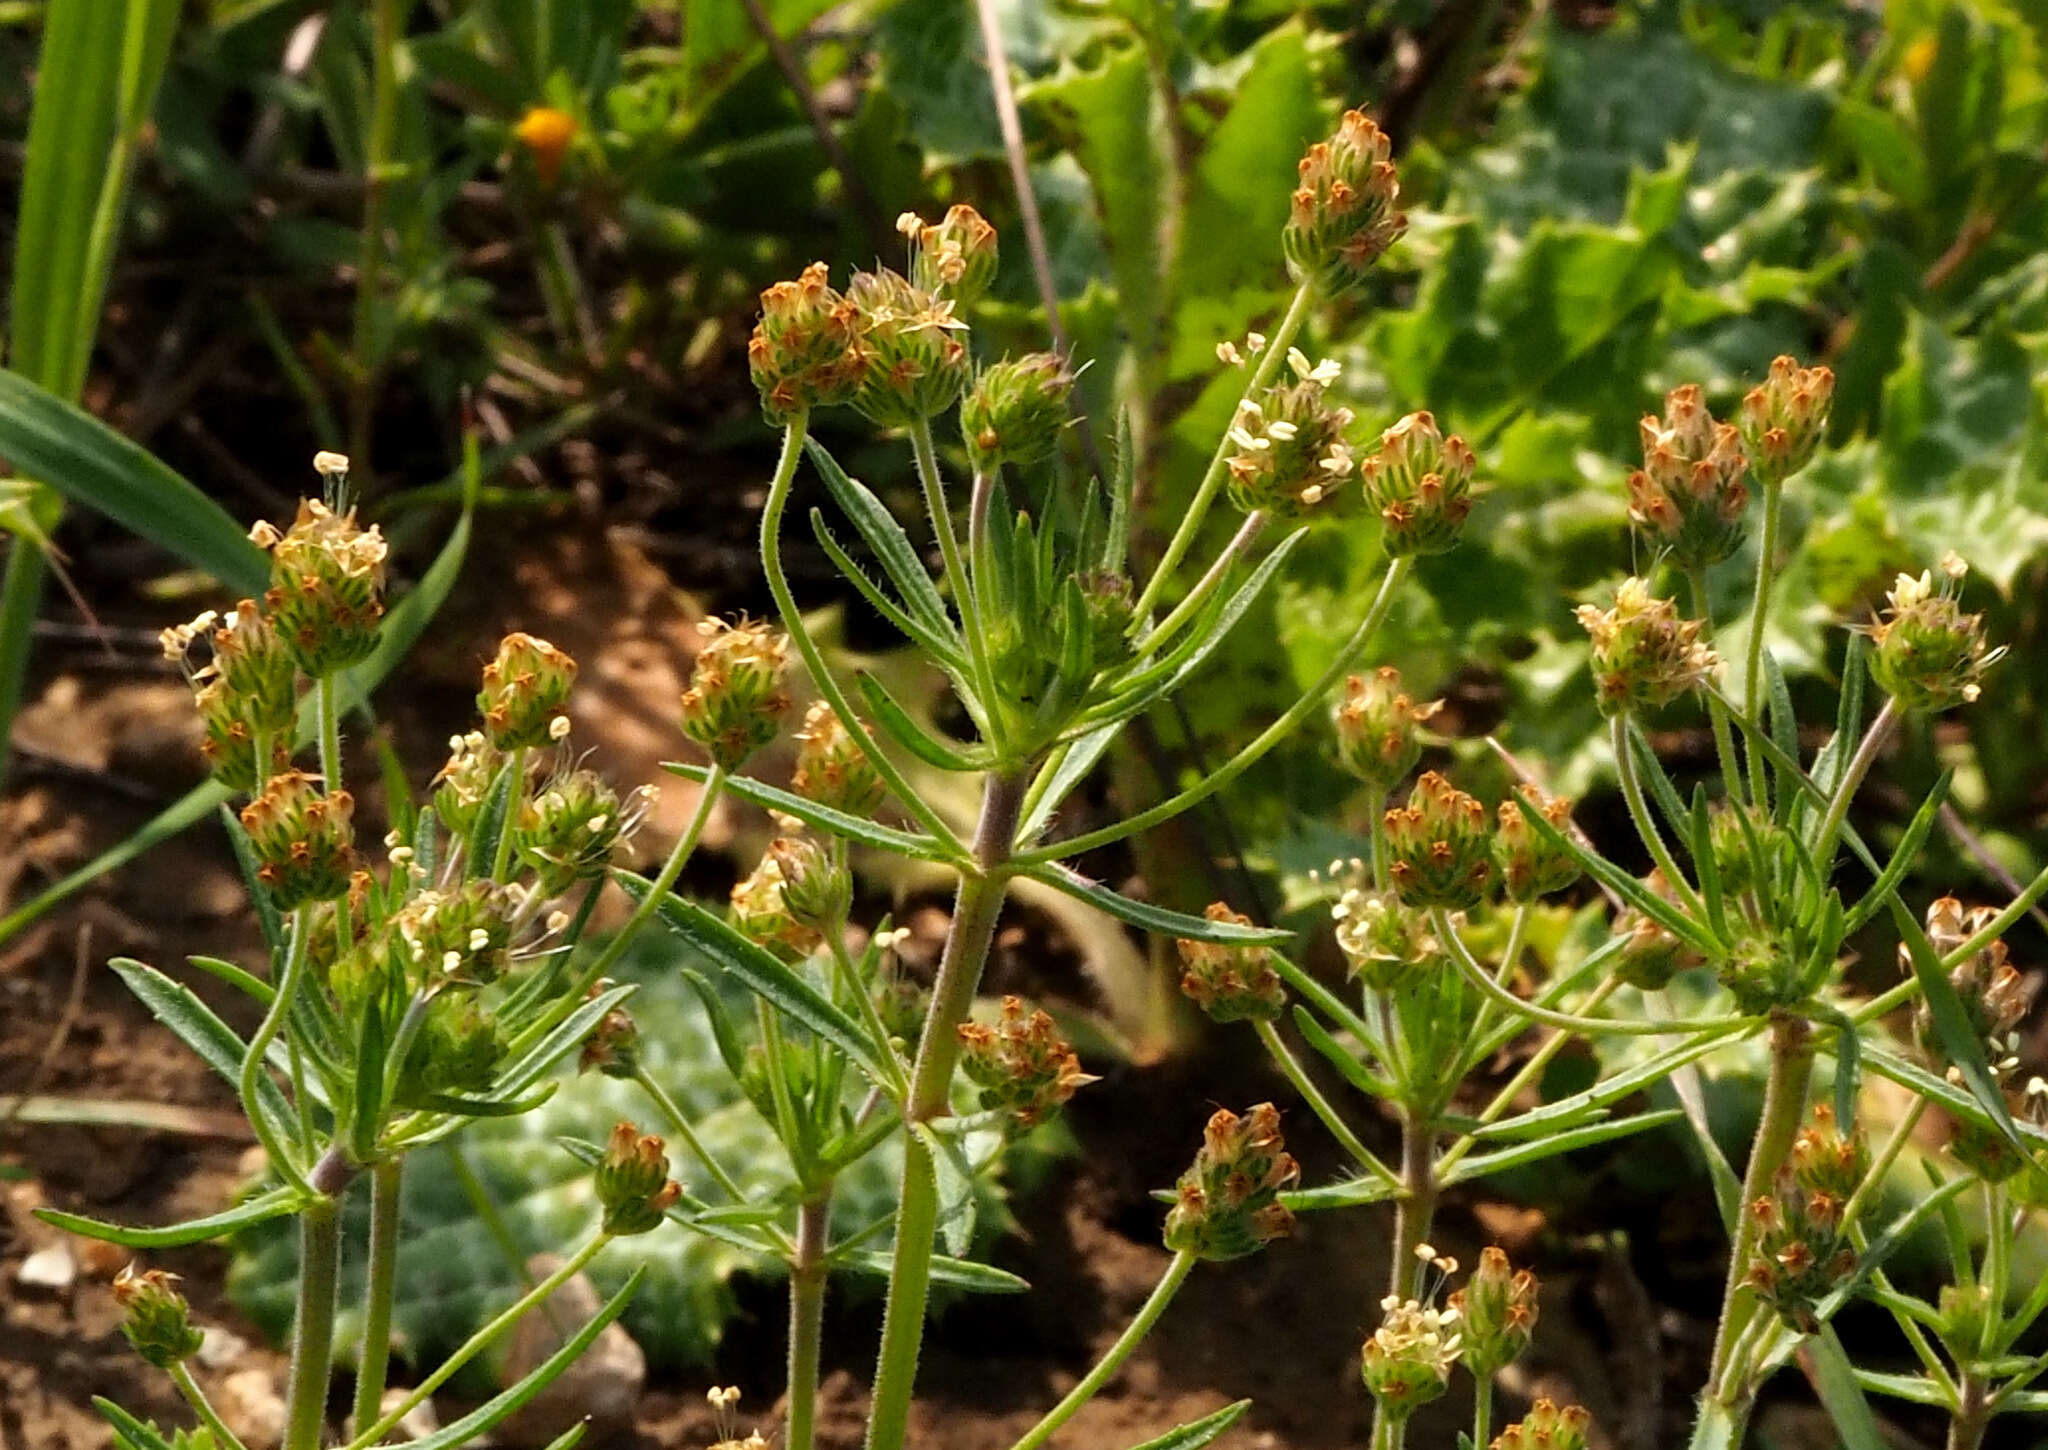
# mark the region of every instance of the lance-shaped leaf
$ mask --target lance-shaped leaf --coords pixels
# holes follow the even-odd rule
[[[1131,899],[1056,862],[1038,862],[1018,873],[1054,888],[1127,923],[1155,933],[1176,938],[1238,946],[1282,944],[1293,940],[1293,933],[1281,929],[1239,925],[1228,921],[1214,921]]]
[[[1445,1179],[1446,1185],[1469,1181],[1546,1159],[1568,1151],[1595,1145],[1683,1119],[1684,1115],[1680,1109],[1664,1109],[1631,1116],[1620,1120],[1595,1123],[1489,1153],[1469,1156],[1453,1167]]]
[[[1547,819],[1525,794],[1517,793],[1512,799],[1532,829],[1554,849],[1565,851],[1589,874],[1627,903],[1709,958],[1718,959],[1725,955],[1724,949],[1710,935],[1677,908],[1647,889],[1630,874],[1582,846]]]
[[[820,509],[812,509],[810,516],[814,536],[837,570],[883,618],[908,640],[918,645],[958,680],[967,673],[967,663],[956,637],[948,630],[935,629],[922,619],[913,615],[874,581],[831,532]]]
[[[994,1267],[946,1255],[933,1255],[930,1267],[931,1282],[969,1292],[1006,1294],[1027,1292],[1031,1286],[1028,1281],[1016,1275]],[[887,1278],[893,1267],[893,1254],[884,1250],[859,1250],[843,1259],[843,1267],[858,1273]]]
[[[217,1240],[256,1224],[297,1212],[309,1201],[301,1191],[287,1185],[275,1188],[214,1215],[167,1226],[141,1227],[121,1225],[49,1208],[36,1209],[36,1217],[53,1226],[84,1237],[131,1248],[152,1249],[175,1247]]]
[[[1855,932],[1891,901],[1908,873],[1919,862],[1921,850],[1938,818],[1941,807],[1946,800],[1953,778],[1953,770],[1943,770],[1928,795],[1901,837],[1892,857],[1869,890],[1848,912],[1843,925],[1845,933]]]
[[[100,1396],[94,1396],[92,1402],[95,1408],[114,1430],[117,1447],[121,1450],[173,1450],[172,1445],[163,1436],[154,1424],[142,1421],[112,1401]]]
[[[133,959],[115,958],[108,964],[158,1021],[167,1026],[226,1081],[237,1086],[248,1054],[247,1044],[187,988],[157,970]],[[263,1112],[282,1139],[290,1139],[294,1135],[296,1118],[282,1092],[267,1074],[258,1074],[258,1111]],[[276,1042],[266,1059],[281,1069],[289,1070],[289,1058],[283,1045]]]
[[[799,795],[743,776],[728,776],[723,787],[740,798],[778,813],[795,817],[814,828],[877,849],[917,859],[944,862],[955,860],[942,843],[931,837],[881,825],[811,801]],[[709,771],[703,766],[682,762],[665,762],[662,769],[681,777],[702,783]]]
[[[1841,1437],[1843,1450],[1889,1450],[1890,1443],[1881,1430],[1857,1380],[1855,1371],[1832,1325],[1825,1325],[1810,1342],[1814,1374],[1814,1385],[1836,1433]]]
[[[855,674],[855,682],[877,723],[889,736],[925,763],[950,772],[972,772],[986,769],[991,758],[985,749],[963,746],[938,738],[916,721],[871,672],[863,670]]]
[[[1924,929],[1895,894],[1888,902],[1934,1028],[1936,1039],[1947,1061],[1961,1074],[1981,1117],[1986,1118],[2013,1146],[2024,1148],[1971,1019]]]
[[[2030,1123],[2015,1123],[1999,1103],[2005,1124],[2003,1128],[1973,1093],[1939,1078],[1886,1048],[1866,1042],[1862,1050],[1863,1065],[1869,1070],[1912,1090],[1953,1114],[1967,1119],[1979,1127],[2014,1134],[2013,1141],[2030,1155],[2048,1147],[2048,1133]]]
[[[1353,1207],[1391,1200],[1399,1191],[1399,1186],[1377,1176],[1366,1176],[1311,1188],[1284,1192],[1279,1195],[1280,1201],[1291,1210],[1298,1213]],[[1172,1201],[1169,1192],[1162,1196],[1164,1201]]]
[[[815,438],[806,438],[806,450],[836,503],[862,536],[901,597],[910,613],[929,630],[944,636],[955,633],[951,617],[919,554],[896,519],[872,492],[844,472],[829,452]]]
[[[1209,1444],[1237,1423],[1253,1403],[1245,1398],[1198,1420],[1187,1423],[1161,1436],[1137,1446],[1132,1450],[1197,1450]]]

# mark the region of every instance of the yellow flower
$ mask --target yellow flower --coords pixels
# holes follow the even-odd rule
[[[578,123],[572,115],[552,107],[538,106],[529,109],[513,129],[513,135],[527,150],[543,183],[552,186],[558,176],[563,159],[578,130]]]

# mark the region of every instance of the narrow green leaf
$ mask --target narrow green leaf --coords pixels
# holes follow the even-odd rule
[[[1294,1212],[1301,1213],[1353,1207],[1388,1201],[1399,1191],[1397,1186],[1374,1174],[1307,1189],[1282,1192],[1279,1200]],[[1168,1191],[1162,1196],[1170,1202],[1173,1195]]]
[[[1099,883],[1091,882],[1060,862],[1035,863],[1020,873],[1099,909],[1120,920],[1155,933],[1182,939],[1237,945],[1284,944],[1293,941],[1293,933],[1282,929],[1239,925],[1181,913],[1131,899]]]
[[[284,922],[269,891],[257,874],[258,866],[253,845],[239,818],[230,806],[224,803],[218,808],[222,824],[227,834],[267,946],[275,962],[286,948]]]
[[[1923,1375],[1892,1373],[1855,1369],[1854,1374],[1857,1384],[1863,1389],[1910,1402],[1953,1410],[1955,1406],[1943,1388]]]
[[[1925,1097],[1952,1114],[1966,1118],[1979,1128],[2016,1133],[2020,1146],[2031,1154],[2048,1148],[2048,1133],[2030,1123],[2014,1123],[2009,1114],[2005,1114],[2006,1127],[2002,1129],[1983,1104],[1971,1093],[1940,1078],[1882,1046],[1867,1041],[1861,1050],[1865,1068]]]
[[[494,1086],[494,1093],[500,1096],[516,1093],[536,1081],[569,1052],[579,1047],[592,1028],[612,1009],[621,1005],[637,990],[632,983],[615,987],[582,1004],[523,1057],[506,1067]]]
[[[238,1085],[248,1050],[243,1040],[188,989],[154,968],[129,958],[114,958],[108,963],[145,1007],[231,1085]],[[283,1137],[292,1137],[295,1116],[284,1095],[267,1074],[258,1074],[259,1109],[266,1112]],[[289,1066],[281,1042],[269,1054],[270,1061],[281,1068]]]
[[[1719,944],[1701,931],[1699,926],[1670,903],[1646,889],[1642,883],[1601,856],[1589,851],[1547,819],[1524,795],[1517,793],[1512,799],[1534,831],[1555,849],[1564,850],[1590,875],[1616,893],[1624,901],[1712,960],[1725,955]]]
[[[510,819],[511,804],[515,786],[521,784],[515,778],[520,762],[516,753],[506,759],[494,778],[479,809],[467,861],[467,875],[473,879],[488,876],[493,869],[504,831],[514,828]]]
[[[274,998],[275,993],[270,985],[239,966],[220,958],[203,955],[192,955],[187,958],[189,964],[244,993],[260,1004],[267,1006]]]
[[[1064,745],[1050,776],[1019,831],[1020,842],[1035,842],[1053,814],[1069,794],[1087,775],[1128,722],[1119,718],[1097,727]]]
[[[410,1450],[458,1450],[480,1438],[529,1403],[568,1368],[621,1312],[637,1289],[646,1272],[644,1266],[635,1269],[621,1289],[588,1322],[557,1351],[523,1379],[467,1415],[458,1418],[431,1434],[410,1443]]]
[[[1782,668],[1767,647],[1762,654],[1769,699],[1769,729],[1784,761],[1796,762],[1798,757],[1797,722],[1787,681]],[[1781,825],[1787,824],[1799,795],[1796,783],[1790,779],[1784,767],[1779,765],[1780,778],[1773,818]]]
[[[1979,1111],[2014,1146],[2023,1147],[2017,1129],[2007,1109],[2004,1096],[1992,1074],[1983,1045],[1956,990],[1921,925],[1895,894],[1888,902],[1943,1053],[1962,1076]]]
[[[855,672],[854,680],[877,723],[893,739],[921,760],[942,770],[965,773],[985,770],[989,763],[988,752],[965,748],[940,739],[920,725],[894,698],[878,678],[867,670]]]
[[[1243,1399],[1198,1420],[1187,1423],[1161,1436],[1137,1446],[1132,1450],[1197,1450],[1209,1444],[1237,1423],[1251,1406],[1252,1400]]]
[[[1701,785],[1696,787],[1689,816],[1688,848],[1694,862],[1699,892],[1707,913],[1710,927],[1719,938],[1728,939],[1730,935],[1727,922],[1719,865],[1712,847],[1710,813],[1705,788]]]
[[[1311,1047],[1323,1057],[1357,1090],[1375,1098],[1386,1098],[1392,1095],[1392,1085],[1371,1072],[1349,1049],[1335,1039],[1305,1007],[1296,1003],[1293,1014],[1297,1028]]]
[[[907,606],[909,613],[931,631],[942,636],[954,635],[955,627],[946,606],[910,539],[879,499],[862,484],[848,476],[825,447],[814,438],[806,438],[806,451],[835,501],[867,543]]]
[[[119,1450],[174,1450],[152,1423],[143,1422],[112,1401],[100,1396],[94,1396],[92,1402],[100,1414],[113,1428]]]
[[[1577,1093],[1477,1130],[1475,1134],[1481,1141],[1516,1139],[1576,1126],[1614,1104],[1659,1082],[1678,1069],[1726,1046],[1729,1038],[1718,1037],[1689,1042],[1661,1053]]]
[[[1001,1269],[947,1255],[933,1255],[929,1273],[932,1282],[968,1292],[1006,1294],[1027,1292],[1031,1286],[1027,1280]],[[861,1250],[847,1256],[842,1266],[851,1271],[886,1278],[892,1272],[893,1256],[886,1250]]]
[[[1949,769],[1942,772],[1902,836],[1891,858],[1870,889],[1847,913],[1844,923],[1845,934],[1855,932],[1891,901],[1907,875],[1920,859],[1920,851],[1931,832],[1949,792],[1954,772]]]
[[[937,1224],[948,1253],[963,1257],[971,1244],[976,1217],[976,1197],[973,1171],[958,1140],[936,1132],[927,1123],[912,1123],[912,1129],[931,1151],[939,1193]]]
[[[840,573],[882,617],[910,641],[922,647],[952,674],[965,673],[966,661],[958,641],[951,633],[937,630],[921,619],[914,617],[877,584],[832,534],[821,511],[814,508],[809,515],[814,536]]]
[[[1880,1429],[1858,1382],[1855,1371],[1831,1324],[1823,1326],[1819,1334],[1810,1340],[1815,1389],[1843,1443],[1843,1450],[1889,1450],[1889,1443]]]
[[[684,968],[681,975],[703,1004],[721,1058],[728,1072],[737,1083],[745,1080],[746,1055],[723,999],[710,982],[695,970]]]
[[[727,776],[724,788],[743,799],[779,813],[796,817],[815,828],[884,851],[923,860],[947,862],[953,859],[942,844],[931,837],[885,826],[810,801],[801,796],[746,777]],[[661,768],[682,778],[702,782],[707,776],[707,767],[683,762],[665,762]]]
[[[1446,1180],[1446,1184],[1470,1181],[1512,1168],[1544,1160],[1562,1153],[1595,1145],[1683,1119],[1683,1112],[1676,1108],[1657,1110],[1613,1121],[1595,1123],[1494,1152],[1469,1156],[1454,1166]]]
[[[174,1247],[215,1240],[258,1223],[298,1212],[307,1201],[304,1195],[290,1186],[280,1186],[217,1214],[183,1223],[159,1227],[137,1227],[114,1224],[49,1208],[38,1208],[35,1215],[46,1223],[77,1235],[130,1248],[150,1249]]]
[[[733,927],[696,904],[668,892],[659,905],[660,916],[693,947],[785,1015],[844,1050],[877,1081],[888,1082],[890,1075],[882,1066],[886,1059],[857,1023],[784,962],[770,954]],[[628,871],[614,870],[613,879],[637,901],[644,898],[650,883]]]

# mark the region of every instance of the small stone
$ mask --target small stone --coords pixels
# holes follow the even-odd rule
[[[282,1442],[287,1419],[287,1406],[270,1373],[266,1370],[253,1368],[230,1373],[220,1383],[213,1399],[223,1421],[250,1450],[265,1450]]]
[[[60,1241],[33,1252],[22,1262],[18,1270],[18,1280],[25,1287],[59,1290],[69,1288],[77,1276],[77,1265],[68,1245]]]
[[[249,1353],[249,1342],[225,1328],[211,1327],[204,1330],[204,1337],[196,1356],[200,1364],[207,1369],[217,1371],[228,1369],[242,1360]]]
[[[496,1442],[520,1450],[546,1446],[577,1423],[588,1419],[590,1443],[599,1444],[630,1426],[646,1379],[645,1353],[616,1321],[608,1326],[577,1361],[533,1400],[497,1428]],[[511,1387],[538,1366],[602,1308],[602,1298],[586,1276],[578,1274],[518,1323],[499,1373],[500,1386]],[[561,1268],[562,1259],[544,1253],[528,1260],[528,1273],[538,1281]]]

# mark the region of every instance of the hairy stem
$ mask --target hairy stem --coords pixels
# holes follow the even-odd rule
[[[282,1029],[305,972],[312,929],[311,912],[306,909],[295,914],[286,960],[277,980],[270,1006],[249,1044],[240,1073],[239,1088],[244,1112],[276,1171],[292,1185],[310,1193],[312,1188],[290,1145],[281,1138],[261,1106],[260,1086],[267,1069],[268,1048]]]
[[[1710,718],[1719,766],[1723,777],[1725,794],[1731,803],[1742,804],[1744,797],[1744,782],[1735,748],[1732,728],[1727,707],[1718,697],[1710,696],[1708,701]],[[1696,568],[1687,571],[1694,615],[1711,628],[1710,610],[1704,569]]]
[[[1434,1127],[1425,1115],[1413,1107],[1402,1110],[1402,1196],[1396,1200],[1396,1221],[1388,1293],[1405,1300],[1415,1296],[1421,1267],[1415,1250],[1426,1241],[1432,1224],[1439,1189],[1434,1162]]]
[[[1665,842],[1644,793],[1634,755],[1626,719],[1618,714],[1610,720],[1610,737],[1619,780],[1630,815],[1639,835],[1672,892],[1695,918],[1705,918],[1704,908]]]
[[[350,447],[357,470],[370,474],[374,411],[381,362],[377,331],[384,246],[383,206],[397,129],[397,49],[401,39],[401,0],[374,0],[372,7],[372,99],[365,145],[364,201],[357,269],[350,404]]]
[[[1198,1261],[1189,1251],[1177,1252],[1151,1294],[1122,1333],[1093,1368],[1056,1407],[1014,1444],[1013,1450],[1036,1450],[1103,1388],[1154,1327]]]
[[[1789,1152],[1803,1116],[1815,1055],[1810,1025],[1800,1018],[1781,1014],[1772,1021],[1770,1064],[1761,1114],[1745,1174],[1706,1397],[1732,1407],[1748,1396],[1749,1386],[1733,1382],[1738,1365],[1734,1351],[1755,1311],[1755,1296],[1747,1288],[1746,1275],[1756,1241],[1755,1223],[1746,1206],[1768,1193]]]
[[[170,1365],[168,1372],[177,1388],[201,1421],[212,1434],[218,1450],[246,1450],[245,1445],[224,1422],[184,1363]]]
[[[1398,1185],[1400,1181],[1389,1167],[1360,1140],[1308,1075],[1280,1035],[1272,1021],[1261,1018],[1253,1023],[1260,1040],[1281,1071],[1343,1149],[1367,1172],[1391,1185]]]
[[[1777,550],[1783,491],[1782,484],[1765,482],[1764,517],[1758,545],[1758,564],[1751,611],[1744,678],[1743,706],[1753,729],[1762,729],[1763,713],[1761,693],[1762,663],[1774,559]],[[1768,802],[1764,764],[1759,752],[1751,749],[1748,758],[1752,802],[1762,808]]]
[[[359,1428],[376,1418],[382,1402],[388,1368],[399,1237],[403,1159],[394,1157],[376,1163],[371,1173],[372,1195],[362,1347],[354,1398],[354,1425]]]
[[[1870,726],[1848,764],[1831,800],[1814,848],[1814,860],[1825,863],[1832,860],[1836,843],[1851,802],[1879,753],[1890,738],[1898,718],[1896,701],[1888,698]]]
[[[282,1450],[320,1450],[331,1366],[339,1258],[339,1204],[335,1199],[323,1196],[308,1203],[300,1212],[300,1263],[287,1398],[287,1420]]]
[[[869,1450],[902,1450],[922,1336],[937,1213],[937,1182],[931,1153],[917,1127],[944,1114],[960,1049],[958,1030],[972,1006],[1002,906],[1026,776],[992,773],[986,777],[980,818],[973,843],[975,870],[960,879],[952,920],[913,1069],[906,1107],[905,1174],[867,1441]]]
[[[831,1188],[829,1181],[800,1206],[794,1252],[790,1264],[790,1312],[788,1358],[788,1411],[785,1450],[812,1450],[827,1274],[826,1254]]]

